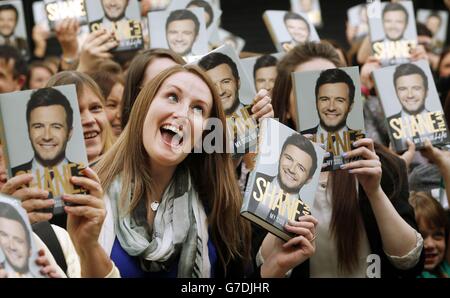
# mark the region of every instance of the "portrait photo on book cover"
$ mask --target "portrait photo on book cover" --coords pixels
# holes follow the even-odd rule
[[[139,4],[138,4],[137,0],[89,0],[85,2],[88,16],[90,31],[92,32],[102,29],[106,29],[115,33],[115,37],[119,42],[119,46],[112,50],[115,51],[122,51],[139,49],[143,47],[143,37]]]
[[[430,68],[428,62],[424,60],[385,68],[374,71],[374,79],[387,120],[389,132],[395,149],[400,152],[407,149],[406,139],[413,141],[417,148],[421,148],[425,139],[428,138],[432,144],[440,144],[449,142],[447,127],[441,104]]]
[[[60,87],[23,91],[0,96],[1,110],[5,135],[5,143],[10,174],[13,177],[20,174],[31,173],[34,177],[31,185],[49,191],[49,197],[57,197],[65,193],[75,193],[79,190],[69,182],[71,176],[80,176],[80,171],[87,166],[87,159],[81,122],[74,84]]]
[[[439,54],[441,53],[444,47],[448,32],[448,25],[449,11],[439,10],[418,9],[417,14],[417,21],[425,25],[427,29],[431,31],[432,37],[432,42],[431,49],[434,53]]]
[[[320,1],[318,0],[290,0],[291,4],[291,11],[298,13],[302,13],[307,15],[309,19],[314,26],[319,27],[322,25],[322,18],[320,5]]]
[[[276,225],[281,231],[288,220],[297,220],[301,216],[311,214],[313,202],[323,160],[323,150],[300,134],[291,130],[278,129],[278,126],[269,124],[269,132],[264,134],[263,141],[260,148],[260,153],[255,170],[254,184],[250,186],[250,197],[247,211],[255,214],[267,222]]]
[[[87,25],[87,13],[86,9],[85,0],[44,0],[44,7],[48,22],[49,22],[50,28],[54,28],[57,23],[66,18],[76,18],[78,21],[80,26]]]
[[[270,96],[277,77],[277,71],[276,66],[278,62],[286,53],[276,53],[274,54],[267,54],[259,56],[241,59],[241,62],[245,71],[246,71],[248,77],[254,86],[257,93],[262,89],[269,91]]]
[[[298,115],[298,125],[299,129],[303,135],[310,135],[314,141],[325,145],[325,149],[331,154],[325,160],[328,166],[322,169],[325,171],[338,169],[340,165],[344,163],[341,153],[351,151],[353,142],[364,137],[364,123],[362,101],[360,90],[359,72],[357,67],[340,68],[330,69],[322,71],[302,72],[293,73],[294,88],[296,99]]]
[[[184,57],[189,57],[199,55],[205,55],[208,51],[208,39],[205,21],[205,12],[204,8],[194,7],[195,8],[172,10],[174,11],[163,11],[149,12],[148,19],[150,37],[151,48],[167,48]]]
[[[25,211],[21,206],[20,201],[4,195],[0,195],[0,268],[5,270],[8,278],[33,278],[44,277],[39,273],[40,269],[35,262],[38,256],[37,249],[33,237],[33,233],[29,221],[28,216]]]
[[[380,2],[376,1],[367,5],[368,9],[370,36],[374,56],[380,60],[384,66],[409,62],[410,54],[411,50],[417,46],[417,33],[413,5],[411,1],[387,2]]]
[[[266,20],[269,31],[273,37],[275,43],[279,51],[287,51],[291,48],[301,43],[308,41],[319,41],[319,37],[314,26],[305,14],[287,11],[268,10],[265,13]]]
[[[22,6],[22,1],[0,1],[0,45],[9,45],[17,48],[25,58],[28,54],[28,48],[24,14]]]

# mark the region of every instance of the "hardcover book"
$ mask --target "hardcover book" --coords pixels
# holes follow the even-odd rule
[[[373,56],[380,60],[382,66],[386,66],[410,62],[411,51],[417,46],[417,33],[413,5],[412,1],[384,2],[375,1],[367,5],[367,12],[369,23],[369,33],[372,46]]]
[[[376,88],[385,114],[391,142],[396,152],[404,152],[407,148],[406,140],[408,139],[414,142],[417,150],[421,149],[425,139],[429,139],[433,145],[440,145],[449,143],[448,127],[445,118],[442,107],[428,62],[429,61],[421,60],[416,62],[392,66],[376,70],[373,73]]]
[[[2,25],[0,25],[0,45],[9,45],[14,47],[19,50],[20,53],[27,61],[30,57],[29,46],[27,40],[27,36],[25,19],[25,15],[23,10],[22,1],[13,0],[11,1],[0,1],[0,18],[2,21]]]
[[[205,21],[205,13],[203,8],[194,8],[173,10],[174,11],[158,11],[148,13],[148,21],[150,36],[150,44],[151,48],[166,48],[171,50],[188,60],[193,56],[208,54],[208,39]]]
[[[323,25],[322,22],[322,18],[320,5],[320,1],[318,0],[290,0],[291,4],[291,11],[298,13],[302,13],[307,15],[312,24],[316,27],[320,27]]]
[[[257,92],[262,89],[265,89],[271,92],[275,82],[277,75],[276,65],[280,59],[284,56],[284,53],[276,53],[274,54],[257,56],[241,59],[241,62],[246,73],[248,77],[254,86]]]
[[[50,28],[54,29],[56,23],[66,18],[76,18],[81,26],[86,25],[88,21],[85,3],[85,0],[44,0],[44,5],[47,18]]]
[[[216,86],[219,95],[227,118],[227,129],[228,137],[233,140],[233,145],[226,148],[232,151],[234,157],[242,156],[243,154],[256,151],[258,127],[256,120],[252,116],[251,110],[256,93],[255,90],[241,64],[237,54],[230,45],[224,45],[214,50],[194,63],[198,65],[206,72]]]
[[[309,41],[319,41],[319,37],[315,28],[305,14],[286,11],[272,10],[266,10],[263,15],[263,19],[275,46],[278,52],[287,52],[293,47],[301,43]]]
[[[92,32],[103,29],[114,32],[115,38],[119,41],[119,45],[111,51],[116,52],[137,50],[144,47],[143,33],[141,21],[140,8],[137,0],[121,1],[116,1],[90,0],[85,2],[88,16],[89,26],[90,32]]]
[[[441,11],[422,9],[418,9],[417,14],[417,21],[423,24],[430,30],[432,34],[431,49],[435,54],[441,54],[445,45],[447,37],[448,23],[449,13],[448,11],[440,10]]]
[[[34,239],[34,235],[26,211],[22,208],[20,200],[14,198],[0,193],[0,269],[4,270],[8,278],[43,278],[44,276],[40,273],[40,269],[36,262],[38,255],[38,250]]]
[[[297,125],[298,129],[302,134],[310,136],[314,142],[320,143],[325,145],[325,149],[329,152],[329,156],[325,159],[323,171],[330,171],[339,169],[341,165],[346,162],[342,154],[352,150],[354,142],[364,137],[365,133],[363,111],[363,104],[360,89],[360,79],[358,67],[346,67],[344,68],[338,68],[321,71],[309,71],[292,73],[292,77],[297,108]]]
[[[347,10],[347,16],[348,22],[347,26],[349,27],[347,34],[351,35],[349,39],[351,41],[355,40],[359,40],[367,35],[369,30],[368,25],[367,8],[366,4],[361,4],[354,6]]]
[[[70,85],[0,94],[0,115],[4,156],[6,161],[8,177],[12,177],[28,173],[33,175],[33,179],[29,186],[49,191],[49,197],[55,200],[54,210],[46,210],[55,214],[63,212],[63,202],[60,197],[65,193],[70,194],[84,193],[84,190],[70,182],[71,176],[81,176],[80,171],[88,165],[75,85]]]
[[[325,151],[319,146],[297,132],[275,120],[270,118],[261,120],[260,133],[256,166],[251,173],[247,184],[241,211],[241,215],[282,239],[286,241],[296,236],[284,229],[289,220],[296,221],[303,215],[311,215],[313,204]]]

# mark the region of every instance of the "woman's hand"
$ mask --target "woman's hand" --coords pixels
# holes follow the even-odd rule
[[[50,34],[50,33],[44,26],[40,24],[37,24],[33,27],[32,32],[32,38],[35,46],[34,50],[34,54],[36,57],[43,58],[45,55],[45,53],[47,45],[47,39],[49,38]]]
[[[76,59],[78,55],[78,43],[79,23],[76,18],[67,18],[62,20],[55,25],[55,30],[56,36],[62,48],[63,57],[65,58]]]
[[[284,277],[288,271],[302,263],[313,255],[315,251],[314,238],[315,240],[315,228],[318,222],[314,217],[308,215],[300,217],[298,222],[290,222],[285,227],[286,231],[296,234],[297,236],[285,242],[272,234],[268,233],[262,244],[261,253],[264,259],[264,263],[261,268],[261,277]]]
[[[38,250],[38,257],[35,262],[40,268],[41,266],[40,273],[44,276],[46,276],[52,278],[62,278],[62,277],[58,272],[56,268],[52,265],[50,263],[43,249]]]
[[[87,190],[89,194],[81,194],[63,195],[63,199],[65,203],[71,203],[76,205],[74,206],[65,206],[64,208],[68,216],[67,226],[67,230],[71,238],[78,253],[91,249],[91,247],[98,245],[98,239],[106,214],[105,205],[103,199],[103,190],[101,186],[100,181],[97,175],[92,169],[88,167],[81,172],[87,177],[71,177],[71,183]]]
[[[17,198],[21,200],[22,206],[27,212],[30,222],[33,223],[50,220],[53,217],[52,213],[45,213],[39,210],[53,208],[54,204],[55,203],[53,199],[48,199],[49,192],[38,188],[30,188],[26,186],[33,180],[33,174],[22,174],[14,177],[8,180],[1,189],[0,192]]]
[[[256,120],[260,121],[261,119],[268,118],[272,118],[274,117],[274,113],[273,108],[271,104],[271,98],[268,91],[264,89],[261,89],[257,94],[253,102],[253,106],[251,110],[252,114],[252,117]]]
[[[378,156],[375,152],[373,140],[368,138],[364,138],[352,143],[357,148],[351,151],[342,154],[345,159],[361,158],[358,160],[341,165],[341,170],[348,170],[350,173],[355,174],[359,182],[362,186],[368,197],[382,189],[380,185],[382,173],[381,163]]]
[[[118,42],[115,38],[113,32],[109,32],[105,29],[101,29],[90,33],[87,37],[81,48],[80,59],[77,71],[84,72],[88,72],[95,64],[95,62],[101,59],[107,59],[112,58],[112,54],[108,51],[118,46]]]
[[[370,56],[362,67],[360,72],[361,84],[368,88],[368,89],[372,89],[375,85],[371,75],[373,71],[378,69],[382,67],[378,59],[373,56]]]
[[[427,139],[424,142],[424,146],[422,150],[420,151],[422,155],[430,161],[438,166],[441,171],[450,170],[450,152],[442,150],[433,146],[431,142]]]
[[[410,59],[414,62],[420,60],[427,60],[428,62],[428,55],[424,46],[422,45],[418,45],[413,49],[411,51],[411,55]]]
[[[407,138],[406,142],[408,146],[408,150],[403,153],[403,154],[398,157],[402,158],[405,162],[408,170],[410,166],[414,157],[416,150],[416,148],[415,143],[408,139]],[[394,149],[393,152],[395,152]],[[391,144],[392,146],[392,143]]]

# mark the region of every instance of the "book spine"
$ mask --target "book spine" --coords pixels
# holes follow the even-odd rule
[[[8,148],[7,143],[6,133],[4,123],[3,111],[2,106],[2,101],[7,99],[2,99],[2,97],[0,94],[0,144],[3,150],[3,154],[5,163],[6,163],[5,167],[7,171],[8,179],[12,178],[12,170],[10,166],[10,157]]]

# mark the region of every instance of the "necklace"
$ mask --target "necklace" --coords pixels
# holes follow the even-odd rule
[[[150,206],[153,211],[156,212],[160,204],[159,202],[155,201],[153,201]]]

